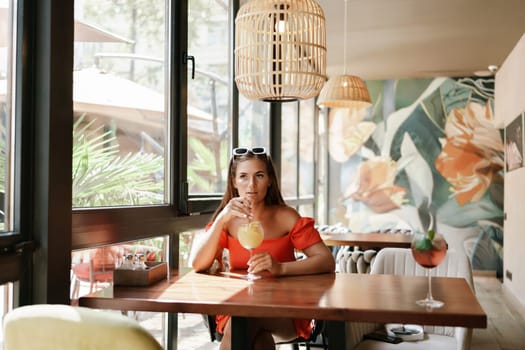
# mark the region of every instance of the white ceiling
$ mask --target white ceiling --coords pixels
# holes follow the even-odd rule
[[[477,70],[487,70],[488,65],[501,65],[519,39],[525,32],[525,0],[348,0],[347,66],[346,73],[359,76],[365,79],[380,79],[445,76],[472,76]],[[325,12],[327,37],[327,74],[329,77],[344,73],[343,45],[344,39],[344,0],[317,0]]]

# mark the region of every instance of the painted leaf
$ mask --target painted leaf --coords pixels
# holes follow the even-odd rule
[[[404,169],[409,180],[410,186],[410,194],[417,208],[425,201],[430,204],[432,200],[433,182],[432,172],[427,162],[422,157],[419,152],[417,147],[412,140],[409,134],[405,132],[401,147],[401,157],[398,161],[398,170]]]

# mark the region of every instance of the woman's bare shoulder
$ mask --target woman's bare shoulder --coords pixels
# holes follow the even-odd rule
[[[276,207],[275,212],[275,216],[276,220],[286,226],[289,231],[296,223],[300,216],[296,209],[293,208],[285,205],[283,206]]]

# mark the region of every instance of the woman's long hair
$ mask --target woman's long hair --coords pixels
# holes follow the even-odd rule
[[[233,155],[229,161],[227,186],[221,202],[219,206],[212,217],[212,221],[216,219],[217,215],[221,212],[231,199],[240,196],[234,186],[234,181],[238,163],[245,161],[254,159],[263,161],[265,163],[267,172],[270,182],[264,201],[266,206],[275,205],[286,205],[281,193],[275,168],[273,162],[269,154],[254,154],[249,150],[245,155]]]

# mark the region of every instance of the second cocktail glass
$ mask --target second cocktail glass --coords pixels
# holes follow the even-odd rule
[[[414,234],[414,238],[411,244],[411,248],[413,256],[416,262],[427,270],[428,284],[428,289],[426,298],[415,302],[419,305],[429,309],[442,307],[444,303],[433,298],[432,294],[431,273],[432,269],[439,265],[446,255],[448,246],[442,235],[438,234],[431,230],[426,233],[418,233]]]

